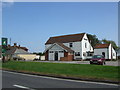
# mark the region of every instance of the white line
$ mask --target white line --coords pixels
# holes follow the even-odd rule
[[[21,88],[30,90],[34,90],[35,89],[31,89],[28,87],[23,86],[19,85],[12,85],[19,88]]]
[[[5,72],[15,74],[23,75],[35,77],[39,77],[49,79],[61,80],[73,82],[78,82],[87,83],[98,84],[107,85],[118,86],[118,84],[105,83],[97,82],[85,81],[72,80],[68,79],[64,79],[51,77],[43,76],[39,76],[27,74],[19,73],[6,71],[2,71]]]

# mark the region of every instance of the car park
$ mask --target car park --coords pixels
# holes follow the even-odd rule
[[[103,65],[105,64],[105,59],[103,55],[94,55],[90,61],[90,64],[94,64]]]

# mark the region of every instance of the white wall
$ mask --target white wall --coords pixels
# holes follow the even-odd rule
[[[82,51],[81,49],[82,53],[81,56],[82,54],[82,59],[87,59],[85,58],[88,56],[83,56],[83,53],[86,53],[86,55],[88,54],[85,52],[91,51],[92,53],[93,49],[93,48],[89,42],[89,41],[86,34],[85,34],[81,42],[82,44],[81,43],[82,47]],[[87,47],[85,49],[85,42],[86,44]]]
[[[109,46],[109,58],[107,59],[111,59],[111,52],[112,48],[111,47],[111,43]]]
[[[64,45],[70,48],[75,52],[79,52],[80,52],[80,56],[75,56],[75,53],[74,54],[74,59],[79,58],[83,58],[81,57],[82,53],[81,50],[82,52],[81,42],[79,41],[77,42],[75,42],[63,43]],[[69,43],[73,43],[73,47],[69,47]]]
[[[40,59],[41,60],[45,60],[45,56],[41,56]]]
[[[115,59],[116,59],[116,52],[110,43],[109,48],[109,59],[111,59],[111,55],[112,55],[112,58]],[[111,53],[111,51],[112,51],[112,52]]]
[[[86,57],[87,56],[83,56],[83,52],[92,51],[93,51],[93,49],[90,43],[89,42],[89,41],[86,34],[85,34],[82,40],[82,41],[75,42],[63,43],[64,45],[70,48],[75,52],[80,52],[80,56],[75,56],[74,54],[74,59],[79,58],[85,59]],[[56,51],[63,50],[62,48],[53,46],[50,50],[51,51],[52,50]],[[54,53],[49,53],[49,60],[54,60]],[[49,44],[45,45],[45,47],[46,49],[52,45],[53,44]],[[69,47],[69,43],[73,43],[73,47]],[[87,43],[87,48],[85,48],[85,43]],[[64,55],[60,55],[58,56],[62,56]],[[86,39],[88,40],[83,40]]]
[[[109,59],[108,50],[107,48],[101,48],[97,49],[94,49],[94,55],[102,55],[102,52],[105,52],[105,59]]]
[[[58,60],[60,60],[60,57],[64,57],[64,52],[62,53],[59,51],[64,51],[60,46],[56,45],[55,45],[50,49],[49,49],[49,60],[55,60],[55,52],[58,52]],[[53,52],[54,53],[50,53],[52,50]]]
[[[111,55],[112,55],[112,58],[115,59],[116,59],[116,52],[112,46],[111,43],[108,48],[104,48],[94,49],[94,54],[97,55],[97,54],[102,55],[102,52],[105,52],[105,56],[106,54],[105,59],[111,59]]]
[[[113,59],[116,59],[116,52],[113,47],[112,50]]]

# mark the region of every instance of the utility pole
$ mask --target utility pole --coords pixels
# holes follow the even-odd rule
[[[10,39],[10,43],[9,41],[11,47],[11,37]]]

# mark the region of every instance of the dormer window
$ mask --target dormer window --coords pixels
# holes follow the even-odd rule
[[[87,39],[85,38],[83,39],[87,41]]]
[[[69,43],[69,47],[73,47],[73,43]]]

